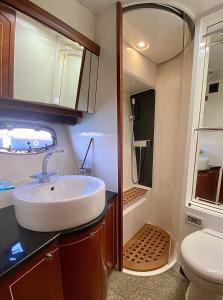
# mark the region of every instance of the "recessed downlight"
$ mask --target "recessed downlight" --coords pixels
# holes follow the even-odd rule
[[[139,41],[135,46],[136,49],[139,50],[143,51],[148,49],[150,45],[148,45],[150,44],[143,41]]]
[[[138,42],[136,46],[138,47],[136,48],[143,49],[147,46],[146,45],[144,41],[139,41],[141,42]]]

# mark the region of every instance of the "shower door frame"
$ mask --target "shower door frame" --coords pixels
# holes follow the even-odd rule
[[[117,214],[117,251],[116,255],[117,269],[122,271],[123,267],[123,256],[122,258],[123,250],[123,203],[122,199],[123,189],[123,52],[123,13],[132,10],[147,8],[157,9],[161,9],[169,12],[174,14],[186,22],[188,26],[190,33],[191,39],[194,39],[195,29],[194,23],[190,16],[188,15],[182,10],[176,7],[169,5],[153,3],[148,3],[134,4],[123,7],[120,1],[116,3],[116,39],[117,77],[117,122],[118,128],[117,132],[118,144],[118,181]]]
[[[116,205],[117,211],[117,245],[116,249],[117,253],[117,269],[122,272],[123,266],[123,207],[123,149],[123,94],[122,96],[123,88],[123,56],[122,52],[123,38],[123,10],[121,2],[116,2],[116,37],[117,73],[117,122],[118,128],[117,132],[118,144],[118,188],[117,207]]]

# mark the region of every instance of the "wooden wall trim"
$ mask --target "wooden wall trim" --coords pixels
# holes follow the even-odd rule
[[[1,97],[0,100],[0,108],[3,109],[10,109],[24,112],[24,111],[32,113],[33,112],[49,114],[56,115],[64,116],[77,117],[81,118],[82,116],[82,112],[80,111],[67,108],[58,107],[58,106],[50,104],[43,104],[39,102],[34,102],[34,103],[26,101],[14,99],[15,98],[5,98]]]
[[[122,7],[121,2],[116,2],[116,36],[117,66],[117,115],[118,121],[117,119],[118,125],[118,197],[117,214],[118,218],[117,222],[118,228],[118,234],[117,261],[118,269],[121,271],[123,267],[123,203],[122,199],[123,191],[123,97],[122,93],[123,81],[122,48],[122,30],[123,26],[122,21]]]
[[[13,93],[14,71],[14,43],[15,29],[16,15],[15,10],[0,2],[0,12],[1,34],[0,54],[1,58],[0,63],[0,97],[13,97]]]
[[[7,118],[28,121],[46,122],[51,123],[56,123],[70,125],[75,125],[77,122],[77,117],[72,115],[73,116],[66,116],[47,113],[33,111],[33,112],[14,109],[1,108],[0,111],[0,118],[5,118],[7,115]]]
[[[21,12],[42,23],[72,40],[77,42],[83,46],[90,51],[99,56],[100,52],[100,46],[96,44],[96,43],[85,36],[61,20],[35,4],[28,0],[0,0],[0,2],[4,3],[13,8]]]

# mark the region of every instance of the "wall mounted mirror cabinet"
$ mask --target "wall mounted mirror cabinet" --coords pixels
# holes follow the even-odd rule
[[[10,5],[0,3],[0,21],[2,29],[1,34],[1,51],[2,55],[1,70],[1,98],[7,98],[16,99],[16,108],[22,102],[29,104],[44,105],[52,110],[54,107],[74,111],[82,111],[94,114],[95,110],[100,47],[53,16],[28,1],[21,1],[20,4],[10,0],[5,2]],[[0,107],[3,102],[0,98]]]
[[[202,203],[211,207],[216,207],[219,209],[223,209],[223,179],[222,175],[223,167],[223,120],[222,116],[223,112],[223,63],[222,59],[223,51],[223,21],[208,27],[206,34],[203,35],[203,39],[200,45],[202,48],[204,54],[203,63],[203,79],[202,83],[200,109],[198,126],[195,130],[196,140],[196,158],[195,165],[193,198],[198,203]]]

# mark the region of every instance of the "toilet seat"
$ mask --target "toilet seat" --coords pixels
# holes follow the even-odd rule
[[[189,235],[182,241],[181,248],[181,255],[184,263],[198,276],[206,280],[214,283],[223,284],[223,234],[219,232],[207,228],[200,231],[195,232]]]

